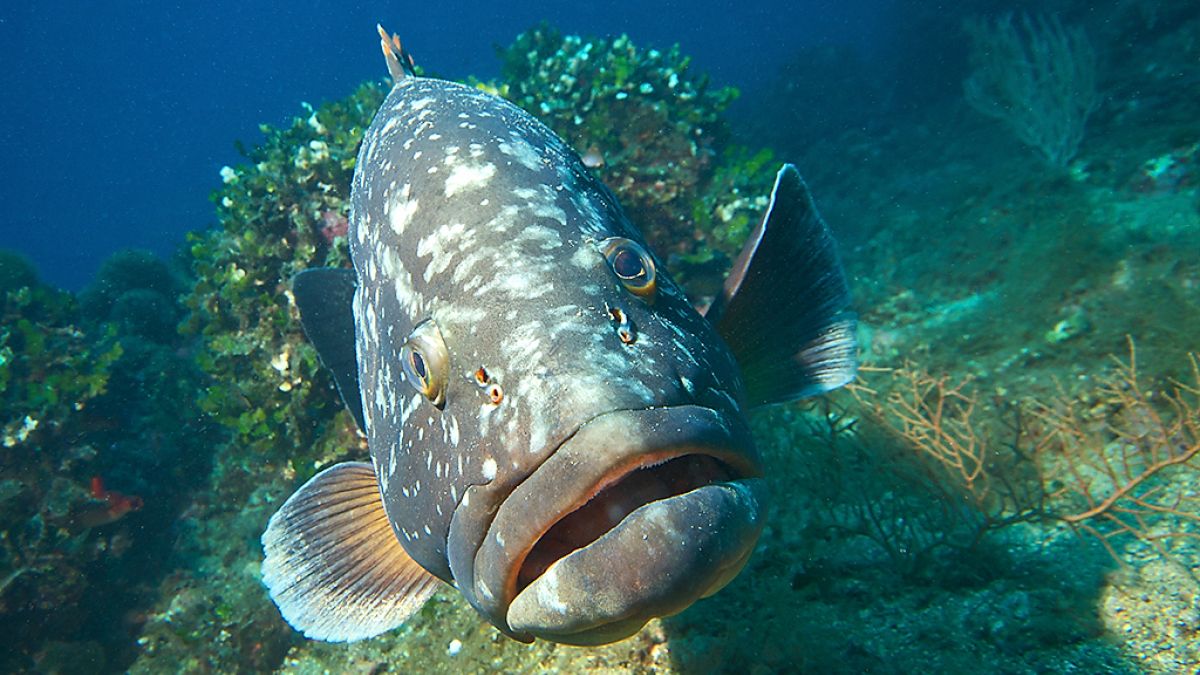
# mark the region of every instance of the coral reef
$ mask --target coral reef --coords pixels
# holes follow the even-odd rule
[[[84,441],[89,427],[97,422],[90,407],[105,392],[114,362],[121,356],[121,347],[110,340],[98,345],[77,327],[77,307],[72,296],[40,284],[25,262],[7,252],[0,255],[0,267],[3,271],[3,317],[0,323],[0,422],[3,426],[0,462],[4,467],[0,493],[0,625],[9,637],[0,653],[0,668],[11,670],[51,634],[69,634],[77,630],[87,615],[88,567],[105,557],[112,539],[91,531],[81,520],[96,505],[87,488],[90,475],[99,470],[98,448]]]
[[[178,296],[189,283],[160,260],[145,252],[121,252],[106,261],[93,284],[76,297],[38,283],[29,266],[10,254],[0,254],[4,301],[0,340],[0,419],[4,426],[0,493],[0,624],[12,638],[0,652],[0,667],[15,672],[35,666],[50,673],[118,669],[132,660],[130,634],[138,630],[155,581],[170,569],[173,540],[168,534],[196,488],[206,487],[195,478],[207,472],[212,431],[195,406],[195,394],[202,382],[186,341],[175,329],[183,310]]]
[[[964,84],[966,101],[977,110],[1002,122],[1021,140],[1054,166],[1063,167],[1073,158],[1083,138],[1085,124],[1098,105],[1096,84],[1097,58],[1085,32],[1079,27],[1064,28],[1057,17],[1023,15],[1019,27],[1013,24],[1011,14],[992,22],[968,21],[966,26],[974,44],[972,56],[976,68]]]
[[[1090,639],[1107,629],[1089,617],[1112,561],[1083,549],[1053,525],[1056,502],[1041,481],[1050,474],[1021,460],[1031,438],[1015,427],[1012,396],[981,396],[1016,371],[1002,364],[970,390],[928,375],[885,382],[873,399],[842,395],[813,410],[784,406],[759,415],[754,425],[769,460],[775,500],[763,544],[747,570],[728,590],[675,618],[653,623],[631,641],[593,650],[513,643],[483,624],[452,590],[446,589],[401,630],[351,646],[303,641],[281,621],[259,585],[257,535],[281,498],[320,465],[363,452],[360,442],[298,329],[287,295],[287,278],[311,264],[344,264],[345,194],[354,145],[382,90],[368,86],[346,102],[327,104],[285,130],[270,130],[262,147],[247,153],[253,163],[223,172],[225,187],[215,195],[223,228],[193,237],[191,255],[195,275],[184,332],[203,341],[198,362],[224,388],[208,388],[201,403],[226,431],[216,450],[208,493],[197,497],[176,548],[181,568],[158,587],[162,597],[142,629],[137,673],[173,666],[269,669],[301,673],[349,670],[617,669],[646,672],[722,668],[753,662],[769,668],[925,667],[960,669],[978,661],[977,649],[955,639],[969,634],[1007,669],[1052,668],[1064,659],[1098,670],[1122,668],[1120,651]],[[506,83],[483,84],[525,105],[575,144],[661,248],[697,297],[715,292],[725,265],[760,216],[777,161],[769,150],[755,151],[733,143],[719,125],[724,101],[690,78],[678,53],[641,52],[623,39],[593,40],[561,35],[543,25],[503,52]],[[1046,207],[1021,203],[1018,186],[991,193],[1014,204],[1003,210],[977,197],[947,216],[945,246],[963,263],[950,278],[925,286],[931,296],[888,292],[933,274],[923,267],[888,267],[886,260],[926,246],[930,231],[893,221],[857,252],[869,279],[866,328],[876,359],[916,354],[932,368],[954,363],[955,374],[977,368],[934,347],[994,301],[985,293],[970,302],[940,295],[998,280],[996,265],[1015,274],[1032,255],[1046,264],[1013,301],[1042,308],[1036,340],[1068,318],[1083,317],[1061,349],[1103,345],[1112,328],[1095,320],[1115,296],[1071,292],[1064,265],[1040,239],[994,239],[954,226],[970,218],[1021,233],[1013,222],[1037,219]],[[927,438],[887,424],[870,401],[926,412],[933,386],[975,425],[953,440],[964,451],[913,462],[912,442]],[[1064,215],[1044,236],[1075,233],[1106,211],[1073,206],[1077,193],[1055,196]],[[980,326],[973,358],[1013,358]],[[617,134],[627,116],[644,116],[664,138]],[[1088,259],[1089,270],[1112,270],[1107,249]],[[874,632],[863,627],[864,612],[896,628]],[[919,315],[929,317],[921,330],[896,330]],[[671,119],[705,119],[700,133]],[[1050,531],[1058,557],[1037,545]],[[673,73],[682,95],[666,96]],[[980,246],[1000,253],[995,259],[978,256]],[[867,170],[862,181],[888,175]],[[962,205],[962,196],[938,197]]]
[[[175,554],[187,564],[161,585],[165,602],[152,611],[139,641],[141,655],[134,672],[159,672],[169,664],[224,664],[223,668],[265,669],[274,665],[296,637],[279,616],[258,580],[259,536],[282,499],[325,464],[350,456],[361,457],[365,449],[328,376],[299,327],[290,291],[290,277],[306,267],[348,265],[345,230],[350,178],[361,135],[386,93],[379,84],[365,84],[347,99],[312,108],[286,128],[263,127],[264,143],[246,152],[247,164],[221,169],[223,185],[214,195],[220,228],[190,236],[189,263],[197,281],[183,298],[189,313],[181,325],[182,335],[197,341],[196,364],[215,385],[202,388],[198,404],[209,420],[222,427],[221,440],[214,450],[211,469],[189,511]],[[256,631],[241,630],[252,622]]]
[[[877,138],[867,124],[776,125],[775,151],[738,144],[722,117],[735,92],[711,88],[678,50],[639,49],[627,38],[570,37],[543,24],[501,50],[503,80],[476,84],[510,97],[562,134],[609,185],[699,303],[717,291],[725,269],[764,210],[782,147],[800,164],[843,245],[857,298],[867,362],[858,390],[758,412],[752,419],[774,498],[757,554],[725,591],[616,645],[582,649],[504,639],[447,587],[400,630],[350,646],[308,642],[284,623],[261,585],[259,535],[282,499],[323,465],[364,456],[364,444],[300,329],[289,291],[290,276],[313,265],[345,266],[349,183],[361,134],[386,92],[377,82],[304,113],[284,128],[269,128],[241,165],[223,168],[214,198],[219,227],[191,235],[180,258],[166,263],[139,251],[117,254],[78,298],[44,286],[21,258],[0,251],[0,426],[0,629],[7,631],[0,666],[5,672],[222,672],[597,671],[602,672],[963,671],[987,662],[998,671],[1181,672],[1200,665],[1200,556],[1197,552],[1197,364],[1184,358],[1200,325],[1200,263],[1180,253],[1200,246],[1193,102],[1178,103],[1178,84],[1137,52],[1105,87],[1171,103],[1157,119],[1130,101],[1109,102],[1092,116],[1089,140],[1066,172],[1035,171],[1037,158],[997,151],[995,136],[959,99]],[[1173,7],[1171,27],[1152,22],[1163,45],[1193,45],[1194,26]],[[1130,153],[1116,132],[1130,123],[1152,138]],[[858,72],[849,55],[825,54],[837,73]],[[1140,349],[1120,360],[1129,334]]]
[[[201,369],[213,379],[233,386],[208,388],[199,400],[203,410],[231,432],[229,459],[242,465],[217,468],[252,475],[273,469],[304,479],[315,471],[314,461],[338,452],[319,441],[340,409],[340,402],[330,394],[330,382],[300,330],[290,293],[290,278],[296,273],[311,266],[345,266],[349,264],[344,234],[330,237],[330,226],[348,213],[349,183],[361,135],[386,93],[378,84],[366,84],[346,100],[325,105],[281,130],[264,127],[265,143],[246,153],[248,164],[222,170],[223,187],[214,194],[220,228],[190,236],[190,262],[197,281],[184,300],[190,312],[181,330],[200,339],[197,356]],[[241,489],[231,475],[219,483],[219,489]],[[342,416],[339,429],[348,421]]]
[[[0,322],[0,423],[4,424],[0,463],[5,469],[0,484],[0,625],[9,637],[0,653],[0,669],[18,672],[33,663],[73,662],[83,653],[94,667],[116,660],[113,647],[100,647],[98,640],[120,645],[119,635],[134,627],[122,615],[141,599],[135,590],[139,574],[154,566],[136,560],[168,546],[155,529],[148,533],[132,526],[130,521],[153,522],[170,500],[159,500],[139,462],[149,458],[124,456],[120,445],[146,428],[122,426],[142,398],[122,399],[122,371],[128,355],[119,325],[103,322],[89,328],[75,297],[39,283],[29,267],[10,253],[0,255],[3,283],[3,318]],[[132,514],[142,508],[142,497],[123,495],[104,486],[108,485],[155,499],[147,513]]]

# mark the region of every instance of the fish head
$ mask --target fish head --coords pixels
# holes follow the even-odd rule
[[[521,110],[493,96],[454,83],[410,78],[396,85],[364,138],[353,190],[350,239],[358,280],[354,306],[361,398],[371,452],[389,521],[408,554],[429,571],[454,584],[481,614],[511,637],[583,644],[610,642],[633,634],[650,618],[673,614],[728,583],[745,564],[761,529],[764,494],[759,460],[742,410],[746,398],[736,361],[708,321],[699,315],[610,194],[556,135]]]

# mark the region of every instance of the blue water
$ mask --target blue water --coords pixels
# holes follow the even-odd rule
[[[167,256],[181,244],[185,232],[205,228],[214,222],[207,194],[219,184],[219,167],[240,161],[233,142],[258,143],[260,123],[280,125],[301,112],[298,104],[342,97],[361,81],[385,76],[374,27],[377,22],[401,34],[411,52],[431,71],[453,78],[494,75],[499,71],[493,45],[507,45],[520,32],[545,19],[568,32],[599,35],[629,34],[637,44],[665,48],[677,42],[716,83],[751,88],[773,72],[770,67],[803,44],[831,42],[871,47],[888,15],[889,0],[789,2],[680,2],[536,3],[457,2],[448,10],[439,3],[344,3],[312,1],[251,3],[221,1],[197,5],[149,2],[79,2],[7,3],[0,11],[0,83],[4,103],[0,139],[5,155],[1,186],[0,244],[31,256],[45,281],[75,290],[85,285],[103,259],[117,249],[139,246]]]

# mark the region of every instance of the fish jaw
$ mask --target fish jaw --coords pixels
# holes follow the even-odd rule
[[[765,491],[763,478],[753,478],[706,486],[687,493],[643,505],[595,542],[558,560],[515,597],[505,616],[511,630],[566,644],[595,645],[617,641],[635,634],[649,619],[676,614],[702,598],[716,593],[738,574],[749,559],[762,528],[760,513]]]
[[[589,420],[501,502],[473,556],[472,603],[493,623],[517,639],[541,638],[568,644],[602,644],[630,636],[651,618],[678,613],[698,599],[716,592],[735,576],[748,559],[761,530],[766,496],[758,460],[747,425],[741,416],[695,405],[612,411]]]

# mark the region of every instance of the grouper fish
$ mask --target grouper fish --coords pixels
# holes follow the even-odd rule
[[[364,136],[353,177],[348,235],[354,270],[312,269],[296,276],[292,289],[303,327],[369,442],[370,463],[338,463],[310,479],[275,512],[264,534],[263,581],[286,621],[310,638],[332,641],[362,640],[401,625],[445,582],[453,585],[482,616],[511,638],[592,646],[629,637],[652,618],[674,614],[725,586],[747,563],[764,523],[766,482],[745,415],[748,408],[819,394],[850,382],[856,371],[855,319],[834,243],[794,165],[779,170],[767,212],[733,266],[722,291],[704,315],[697,311],[608,191],[566,143],[533,117],[497,96],[457,83],[416,76],[399,40],[379,30],[394,85]]]

